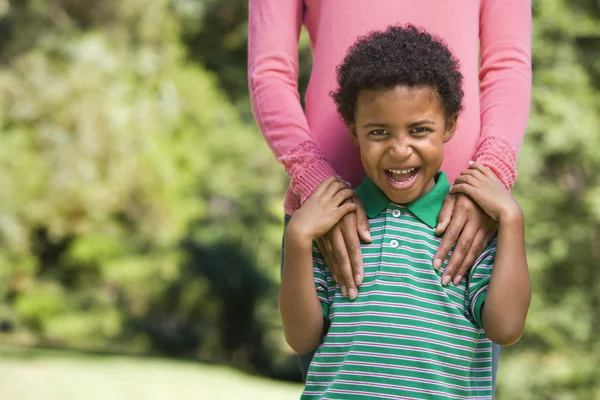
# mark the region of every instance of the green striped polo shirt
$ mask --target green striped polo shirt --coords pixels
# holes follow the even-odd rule
[[[491,343],[482,328],[481,311],[489,281],[495,253],[495,240],[476,261],[468,277],[457,286],[441,286],[442,271],[436,271],[431,265],[440,241],[434,230],[437,218],[450,187],[444,172],[438,172],[434,189],[412,203],[405,205],[393,204],[367,176],[355,192],[364,201],[373,243],[361,243],[364,263],[364,281],[360,287],[358,296],[353,302],[342,296],[317,247],[313,245],[313,265],[315,285],[329,328],[311,363],[302,399],[488,399],[492,398],[491,381]]]

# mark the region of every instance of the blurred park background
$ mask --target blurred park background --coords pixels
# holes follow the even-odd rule
[[[246,74],[247,0],[0,0],[0,371],[0,399],[294,399],[301,391],[296,363],[283,340],[276,306],[282,226],[282,199],[287,180],[254,124],[249,104]],[[534,295],[524,338],[503,352],[497,399],[600,399],[600,2],[596,0],[534,0],[533,68],[534,80],[531,117],[525,142],[519,156],[519,174],[514,191],[526,213],[528,248]],[[302,35],[300,89],[306,86],[311,61],[306,35]]]

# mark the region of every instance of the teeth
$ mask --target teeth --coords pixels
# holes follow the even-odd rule
[[[409,168],[411,169],[401,170],[394,170],[390,169],[389,171],[393,174],[407,174],[415,170],[415,168]]]

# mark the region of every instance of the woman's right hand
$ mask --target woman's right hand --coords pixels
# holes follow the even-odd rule
[[[351,300],[355,299],[358,293],[357,287],[363,282],[363,258],[360,244],[359,235],[366,242],[370,243],[371,239],[368,220],[362,202],[357,196],[346,199],[346,203],[355,205],[355,212],[345,214],[335,226],[317,240],[318,246],[332,275],[340,287],[343,296],[348,296]]]

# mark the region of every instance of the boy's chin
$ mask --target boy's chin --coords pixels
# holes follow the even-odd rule
[[[428,192],[436,185],[432,178],[425,184],[422,180],[409,188],[404,190],[399,190],[388,186],[384,191],[388,198],[393,202],[397,204],[408,204],[413,202],[424,196]]]
[[[389,193],[387,194],[389,199],[394,203],[399,204],[408,204],[413,202],[418,199],[421,195],[421,191],[416,192],[418,191],[413,192],[412,190],[409,191],[414,193],[405,193],[401,194],[395,193]]]

